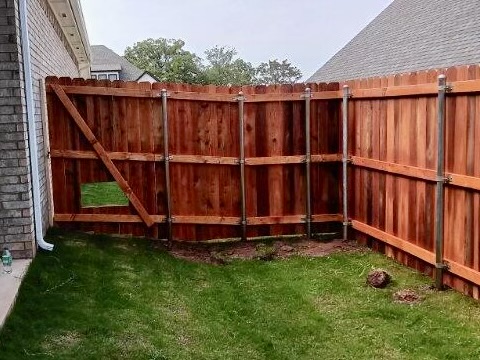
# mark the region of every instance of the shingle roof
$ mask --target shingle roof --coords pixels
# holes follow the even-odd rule
[[[388,7],[353,39],[314,74],[308,81],[315,82],[328,82],[387,75],[412,71],[480,63],[480,4],[478,0],[396,0]]]
[[[114,51],[103,45],[92,45],[91,48],[92,58],[91,65],[92,71],[105,71],[109,70],[114,71],[118,71],[118,68],[121,67],[120,76],[120,80],[131,81],[135,81],[145,72],[132,64],[123,57],[115,53]],[[95,69],[102,69],[100,70],[93,70]]]
[[[111,64],[92,64],[91,67],[91,71],[108,71],[120,71],[122,70],[122,66],[119,64],[109,63]]]

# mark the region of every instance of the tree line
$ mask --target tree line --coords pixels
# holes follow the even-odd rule
[[[301,71],[286,60],[280,61],[276,59],[263,62],[257,67],[239,57],[235,48],[224,46],[216,46],[205,51],[204,59],[193,53],[184,49],[185,41],[178,39],[169,39],[161,38],[155,39],[149,38],[126,48],[124,57],[138,67],[153,74],[161,82],[167,82],[197,84],[231,85],[272,84],[291,84],[297,82],[302,76]]]

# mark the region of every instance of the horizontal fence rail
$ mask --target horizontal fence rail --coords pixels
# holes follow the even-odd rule
[[[438,84],[432,83],[430,84],[403,85],[379,87],[364,89],[352,89],[350,93],[350,97],[360,99],[387,98],[418,96],[436,96],[438,93]],[[66,94],[107,96],[161,98],[161,90],[155,89],[138,89],[118,88],[90,86],[62,86]],[[228,102],[235,103],[236,99],[235,94],[207,93],[203,93],[184,91],[173,91],[168,94],[170,99],[194,101],[221,102]],[[245,97],[245,102],[279,102],[302,101],[303,92],[289,93],[251,94]],[[448,84],[450,94],[460,94],[476,93],[480,92],[480,80],[469,80],[465,81],[453,81]],[[343,90],[337,90],[331,91],[311,92],[311,99],[323,100],[343,99]],[[47,87],[47,92],[53,92],[52,87]]]

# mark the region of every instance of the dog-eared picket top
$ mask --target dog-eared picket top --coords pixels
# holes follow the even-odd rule
[[[480,280],[480,155],[475,141],[480,138],[480,72],[477,66],[446,69],[446,80],[436,71],[352,81],[344,84],[298,84],[291,86],[224,87],[165,84],[129,83],[60,78],[47,78],[47,84],[55,221],[68,227],[107,233],[128,234],[187,241],[225,239],[236,240],[261,236],[336,231],[343,225],[345,237],[354,235],[361,240],[373,239],[375,248],[422,271],[436,272],[437,286],[449,285],[478,297]],[[80,184],[112,180],[116,181],[131,203],[126,207],[81,208]]]

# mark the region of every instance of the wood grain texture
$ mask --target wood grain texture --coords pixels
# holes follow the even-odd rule
[[[424,256],[418,256],[418,247],[433,255],[433,245],[435,198],[437,131],[437,106],[436,97],[438,72],[433,70],[378,79],[360,80],[349,82],[352,92],[358,96],[351,99],[352,116],[350,120],[354,130],[348,134],[351,142],[353,189],[351,204],[353,220],[370,227],[366,232],[369,236],[375,249],[378,237],[371,229],[383,231],[380,238],[386,246],[376,248],[403,263],[430,274],[433,270]],[[446,71],[447,82],[454,90],[447,94],[445,156],[446,175],[450,181],[446,184],[444,220],[445,261],[452,265],[444,280],[446,284],[469,295],[480,297],[479,288],[471,283],[476,277],[472,276],[479,268],[480,252],[478,239],[479,185],[476,146],[478,139],[478,112],[479,96],[475,91],[480,72],[478,66],[451,68]],[[395,241],[384,241],[385,236],[406,242],[416,247],[413,252],[409,248],[395,245]],[[386,89],[384,94],[378,94],[379,84]],[[395,91],[388,96],[386,90]],[[475,269],[470,273],[464,269]]]

